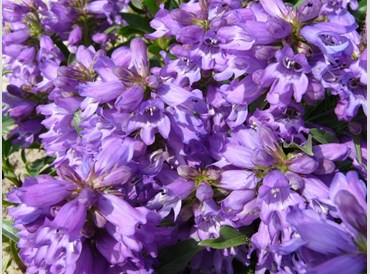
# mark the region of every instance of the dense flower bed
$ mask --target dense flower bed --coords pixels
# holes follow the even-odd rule
[[[295,2],[276,0],[243,1],[235,0],[202,0],[189,2],[145,0],[53,0],[47,3],[40,0],[25,0],[20,3],[3,0],[3,73],[10,81],[3,95],[3,122],[6,130],[3,141],[3,173],[18,186],[6,194],[6,202],[15,205],[8,210],[16,228],[9,240],[18,241],[20,263],[30,273],[338,273],[362,274],[366,267],[366,228],[367,213],[366,190],[366,99],[367,79],[366,0],[302,0]],[[13,151],[35,148],[43,148],[48,156],[36,163],[27,163],[29,176],[21,182],[14,174],[8,158]]]

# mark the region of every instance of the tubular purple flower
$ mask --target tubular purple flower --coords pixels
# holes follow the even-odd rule
[[[339,173],[335,174],[332,183],[330,187],[330,197],[337,207],[342,220],[352,228],[357,235],[357,231],[366,237],[367,231],[367,226],[366,222],[367,216],[366,191],[366,187],[364,183],[359,179],[358,174],[354,171],[349,171],[346,175]]]
[[[107,194],[103,194],[98,197],[97,205],[100,213],[111,223],[117,227],[120,234],[124,236],[131,236],[136,233],[137,225],[146,224],[146,215],[150,212],[142,208],[144,210],[140,210],[131,206],[129,203],[115,196]]]
[[[132,57],[131,61],[133,66],[135,67],[137,73],[143,77],[147,76],[149,72],[148,69],[148,64],[149,66],[146,46],[143,40],[139,38],[136,38],[131,41],[130,45]]]
[[[73,28],[73,29],[70,33],[68,39],[68,44],[72,46],[74,46],[78,44],[81,41],[82,37],[82,31],[80,27],[78,26],[77,26]]]
[[[45,175],[45,180],[47,177],[47,181],[42,181],[38,180],[39,183],[28,186],[26,186],[13,190],[15,195],[19,197],[20,202],[32,207],[41,207],[39,208],[48,207],[54,205],[68,197],[76,188],[72,183],[54,179],[51,176]]]

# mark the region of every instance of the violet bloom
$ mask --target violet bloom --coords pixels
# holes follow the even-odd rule
[[[290,252],[300,248],[296,253],[301,261],[306,261],[306,270],[310,273],[333,273],[343,272],[343,268],[350,273],[362,273],[366,266],[366,247],[362,247],[366,242],[355,243],[351,235],[340,225],[330,220],[325,220],[313,211],[308,209],[303,211],[296,209],[288,213],[288,221],[292,226],[297,235],[292,243],[293,247]],[[360,243],[360,247],[356,246]]]
[[[171,53],[181,58],[189,54],[190,61],[196,64],[203,69],[208,70],[213,69],[218,62],[225,63],[226,59],[225,56],[226,50],[222,49],[221,45],[226,46],[226,43],[231,42],[233,37],[228,37],[228,41],[218,33],[221,26],[225,25],[226,20],[221,20],[232,6],[222,5],[219,3],[202,2],[198,3],[183,3],[180,8],[174,10],[169,13],[161,9],[156,18],[151,22],[152,27],[157,30],[153,34],[147,35],[148,38],[155,39],[163,35],[167,36],[174,35],[177,41],[182,44],[174,45],[171,49]],[[244,42],[244,36],[234,44],[239,44],[239,48],[248,43],[249,49],[252,45],[253,41]],[[209,9],[210,4],[213,4],[213,8]],[[226,34],[228,30],[223,31]]]
[[[43,80],[37,84],[35,88],[33,88],[33,92],[44,93],[48,93],[54,89],[54,85],[53,81],[57,78],[59,66],[64,59],[64,57],[60,49],[55,46],[53,41],[50,37],[46,35],[42,35],[40,39],[40,48],[37,54],[37,59],[40,73],[43,78]]]
[[[141,39],[137,38],[131,41],[131,48],[121,47],[114,51],[111,58],[105,57],[99,58],[93,68],[100,77],[99,81],[82,84],[78,87],[81,95],[101,104],[114,101],[117,109],[125,111],[133,111],[140,104],[144,97],[144,93],[147,86],[146,80],[149,75],[149,63],[145,44]]]
[[[233,132],[232,137],[227,140],[224,146],[222,154],[226,162],[222,161],[217,165],[224,166],[231,164],[237,167],[246,169],[250,171],[254,171],[257,177],[262,177],[267,174],[270,170],[279,170],[284,173],[290,171],[299,174],[311,174],[318,167],[315,159],[302,153],[294,153],[286,155],[278,141],[275,134],[270,129],[259,124],[256,124],[257,130],[246,128],[239,128]]]
[[[282,50],[276,52],[277,63],[270,64],[264,71],[260,80],[260,83],[264,86],[269,86],[272,84],[271,88],[267,95],[267,99],[272,105],[285,106],[289,104],[293,95],[296,102],[301,102],[303,94],[307,91],[308,83],[308,77],[305,75],[310,72],[311,68],[307,61],[306,57],[302,54],[294,54],[293,49],[286,45]]]
[[[121,12],[125,12],[129,9],[128,8],[129,1],[125,0],[101,0],[103,1],[98,0],[98,1],[94,0],[89,3],[85,8],[87,11],[93,14],[98,17],[106,17],[107,21],[111,24],[115,23],[116,24],[121,24],[124,22],[119,14]]]
[[[163,138],[167,139],[169,135],[171,125],[170,120],[164,112],[164,103],[159,99],[153,99],[155,100],[143,102],[139,107],[136,113],[128,120],[125,131],[128,134],[140,128],[140,136],[146,145],[150,145],[154,143],[155,139],[155,132],[159,131]]]
[[[339,218],[343,221],[343,225],[349,230],[357,241],[359,241],[360,246],[367,236],[367,222],[366,224],[367,216],[366,189],[364,182],[359,179],[358,174],[354,171],[350,171],[345,175],[338,172],[334,177],[330,189],[330,197],[336,206],[338,212]]]
[[[108,264],[124,273],[129,269],[151,271],[151,258],[156,256],[157,246],[155,238],[156,233],[166,234],[167,230],[156,227],[160,220],[160,216],[155,212],[149,210],[143,206],[133,206],[138,200],[127,193],[133,187],[129,183],[133,178],[133,170],[129,164],[134,154],[134,147],[130,139],[111,138],[104,142],[101,150],[93,159],[88,154],[82,157],[82,164],[74,169],[65,162],[60,165],[57,169],[60,179],[42,175],[19,188],[13,190],[8,196],[10,201],[21,204],[19,208],[14,209],[11,213],[15,220],[15,224],[20,230],[20,255],[31,273],[35,273],[41,270],[48,272],[63,271],[70,273],[81,267],[80,263],[87,259],[81,256],[87,256],[82,250],[82,245],[86,244],[90,246],[92,258],[104,258],[102,265]],[[143,257],[142,252],[149,254],[149,258]],[[41,193],[48,193],[48,195],[38,195]]]
[[[333,55],[339,52],[343,52],[347,55],[352,55],[352,49],[350,41],[346,35],[348,32],[348,27],[344,26],[337,23],[325,22],[323,23],[318,23],[314,25],[305,27],[301,29],[300,33],[307,41],[316,46],[319,47],[323,54],[331,60],[334,60]]]
[[[199,66],[189,59],[189,53],[185,52],[184,56],[179,56],[178,55],[179,59],[171,60],[167,55],[164,59],[166,65],[160,69],[159,74],[162,78],[170,78],[171,82],[177,85],[182,87],[186,86],[191,85],[201,79],[201,74]]]
[[[17,127],[11,130],[8,138],[14,138],[13,142],[21,144],[24,148],[36,142],[40,142],[39,135],[44,129],[43,125],[41,124],[42,120],[42,116],[37,113],[36,110],[37,105],[44,102],[46,98],[43,98],[43,96],[38,97],[30,93],[24,91],[20,88],[11,84],[7,86],[7,91],[2,94],[3,103],[5,107],[3,111],[6,111],[11,119],[13,119]]]
[[[43,26],[48,33],[54,33],[58,35],[62,40],[68,40],[68,33],[72,30],[72,26],[74,22],[78,17],[79,13],[77,10],[79,7],[74,6],[72,1],[60,0],[62,1],[51,1],[49,4],[49,8],[42,14],[44,15],[41,21]]]
[[[347,85],[338,92],[340,98],[336,107],[335,112],[339,119],[348,121],[357,116],[359,110],[361,107],[365,115],[367,115],[367,94],[366,90],[367,84],[367,78],[365,77],[367,73],[365,64],[367,63],[367,49],[362,54],[359,60],[351,64],[349,68],[349,72],[344,77],[343,81]]]
[[[258,195],[257,199],[261,204],[261,210],[260,217],[263,222],[267,224],[270,223],[272,214],[275,212],[278,214],[284,214],[284,211],[290,206],[295,206],[299,204],[303,204],[304,201],[300,195],[292,190],[290,185],[286,177],[279,171],[272,171],[266,175],[261,186],[258,191]]]
[[[79,138],[77,130],[74,124],[75,118],[76,120],[75,114],[80,108],[81,99],[77,97],[69,97],[67,98],[58,98],[53,101],[55,102],[45,105],[39,105],[37,108],[38,112],[45,116],[45,119],[41,122],[48,130],[48,131],[40,135],[43,145],[46,150],[46,154],[57,158],[54,163],[54,165],[64,160],[67,151],[76,145]]]
[[[251,123],[258,121],[263,124],[267,126],[273,130],[277,131],[278,136],[283,139],[287,143],[294,143],[300,145],[306,142],[306,136],[310,130],[304,127],[304,122],[302,118],[303,109],[299,104],[292,103],[286,108],[281,109],[275,106],[270,106],[270,108],[265,110],[259,110],[258,108],[250,119]]]

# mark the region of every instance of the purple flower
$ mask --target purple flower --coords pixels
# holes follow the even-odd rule
[[[338,210],[339,216],[343,221],[346,226],[355,236],[360,237],[366,237],[367,232],[366,230],[367,226],[366,222],[367,216],[366,191],[366,187],[364,183],[358,178],[358,174],[354,171],[350,171],[345,175],[341,173],[337,173],[334,177],[332,183],[330,187],[330,198],[335,204]]]
[[[164,112],[164,106],[163,102],[159,99],[153,99],[155,100],[143,102],[139,107],[135,115],[128,120],[126,127],[126,133],[129,134],[135,130],[140,129],[140,135],[145,144],[150,145],[155,141],[155,131],[159,131],[163,138],[167,139],[169,135],[170,131],[170,120]]]
[[[304,241],[296,247],[304,246],[297,252],[302,258],[306,258],[307,266],[307,271],[311,272],[333,273],[347,269],[351,271],[351,273],[361,273],[365,268],[366,257],[362,250],[359,251],[350,235],[339,225],[332,221],[323,219],[312,210],[306,210],[302,211],[298,210],[293,210],[288,215],[288,221],[299,236]],[[308,248],[308,251],[304,251],[303,247]],[[317,256],[318,252],[321,256]]]
[[[305,75],[310,72],[311,68],[307,61],[306,57],[302,54],[294,54],[293,50],[288,45],[281,50],[276,52],[277,63],[270,64],[264,71],[260,80],[261,84],[264,86],[269,86],[272,84],[271,88],[267,96],[267,100],[274,105],[285,106],[290,103],[292,95],[297,102],[301,102],[303,94],[306,92],[308,85],[308,77]]]
[[[283,174],[279,171],[272,171],[263,179],[263,183],[258,192],[258,200],[261,204],[261,213],[260,217],[263,222],[269,223],[271,219],[271,214],[274,212],[278,212],[278,214],[282,214],[289,206],[294,206],[303,203],[303,199],[296,193],[290,189],[290,185],[288,181]]]

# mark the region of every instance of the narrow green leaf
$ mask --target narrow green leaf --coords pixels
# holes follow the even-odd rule
[[[295,8],[297,8],[305,2],[307,0],[298,0],[294,5]]]
[[[19,256],[19,249],[17,247],[15,242],[10,242],[10,250],[12,257],[20,270],[23,272],[25,272],[27,268],[23,263]]]
[[[11,154],[12,148],[11,140],[10,139],[4,140],[6,139],[2,138],[2,153],[3,159],[9,158],[7,157]]]
[[[165,5],[166,9],[171,10],[179,8],[180,5],[179,5],[178,1],[174,0],[169,0],[165,2]]]
[[[2,269],[2,273],[5,273],[9,267],[11,263],[12,259],[11,255],[10,257],[9,255],[6,260],[3,262]],[[4,260],[4,257],[3,258]]]
[[[159,6],[156,2],[155,0],[145,0],[141,3],[146,7],[147,7],[150,13],[150,14],[154,16],[158,11],[159,10]]]
[[[353,139],[356,152],[357,161],[361,164],[362,164],[362,154],[360,141],[360,137],[357,135],[352,135],[352,137]]]
[[[367,9],[367,0],[360,0],[358,4],[358,9],[354,11],[351,12],[353,16],[359,20],[363,20],[363,17],[365,17]]]
[[[40,174],[47,174],[51,175],[56,174],[55,168],[53,166],[49,166],[47,167],[41,171],[40,170]]]
[[[223,249],[237,246],[241,245],[246,244],[246,236],[244,235],[240,232],[231,227],[227,226],[223,226],[220,231],[220,235],[218,238],[214,239],[208,239],[200,242],[199,245],[201,246],[205,246],[210,247],[216,249]]]
[[[6,199],[5,194],[3,194],[2,197],[2,205],[5,206],[12,206],[13,204]]]
[[[158,274],[171,274],[178,273],[185,269],[187,265],[194,255],[198,253],[203,250],[194,239],[189,239],[178,243],[170,247],[160,250],[159,253],[158,259],[161,264],[157,271]]]
[[[143,34],[144,32],[140,30],[135,29],[130,26],[125,26],[121,28],[117,31],[117,33],[118,35],[126,37],[130,35],[140,33],[138,34]]]
[[[14,228],[12,222],[9,220],[3,219],[2,222],[2,235],[15,242],[16,242],[20,239],[19,238],[16,234],[17,233],[17,229]]]
[[[316,128],[312,128],[311,130],[310,128],[310,133],[312,136],[312,138],[322,144],[334,143],[338,143],[339,141],[334,134],[328,131],[322,129]]]
[[[246,266],[236,259],[234,259],[233,262],[233,268],[234,274],[252,274],[256,272],[252,270],[250,266],[248,267]]]
[[[10,132],[10,127],[14,125],[14,120],[9,117],[9,115],[4,115],[2,118],[2,134],[5,135],[9,134]]]
[[[172,40],[170,39],[168,39],[164,37],[160,37],[155,40],[154,39],[155,44],[159,46],[160,48],[164,50],[167,49],[170,44]]]
[[[2,76],[3,76],[8,73],[12,73],[14,71],[7,69],[3,69],[2,72]]]
[[[14,172],[14,167],[10,164],[9,159],[3,157],[5,156],[3,154],[2,164],[3,178],[5,178],[9,180],[17,186],[21,186],[22,183],[18,177]]]
[[[142,10],[143,6],[142,3],[138,2],[140,1],[135,0],[131,0],[131,4],[136,8],[140,10]]]
[[[67,64],[68,65],[72,64],[76,59],[76,55],[71,53],[68,57]]]
[[[262,106],[263,107],[265,107],[267,104],[268,103],[266,99],[266,95],[264,94],[263,94],[252,103],[248,106],[249,111],[250,113],[254,113],[254,111]]]
[[[119,26],[115,25],[109,27],[103,32],[106,34],[108,34],[119,28]]]
[[[298,145],[294,143],[289,143],[291,144],[284,143],[283,146],[285,148],[296,148],[301,150],[307,154],[311,156],[313,156],[314,155],[312,149],[312,136],[310,133],[306,142],[303,146]]]
[[[26,169],[29,174],[31,177],[35,177],[39,175],[42,168],[45,167],[46,164],[43,158],[42,159],[38,159],[35,161],[31,163],[27,163],[26,165]]]
[[[155,30],[151,28],[149,24],[148,19],[142,16],[137,14],[125,13],[121,13],[121,17],[128,23],[128,25],[135,29],[139,30],[145,33],[151,33]]]
[[[148,47],[148,51],[152,53],[157,56],[159,56],[159,52],[162,50],[159,46],[155,45],[151,45]]]
[[[21,152],[21,158],[23,163],[26,164],[27,164],[26,154],[25,153],[25,149],[22,149]]]
[[[57,35],[53,34],[51,37],[54,43],[59,49],[63,54],[68,61],[69,54],[70,56],[70,52],[69,50],[65,44],[63,42]]]
[[[80,116],[81,110],[78,110],[78,111],[74,113],[73,121],[73,125],[77,133],[80,134],[80,131],[83,129],[79,127],[80,121],[81,123],[81,118]]]

